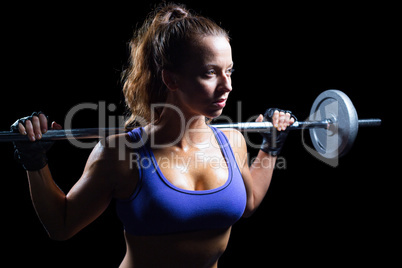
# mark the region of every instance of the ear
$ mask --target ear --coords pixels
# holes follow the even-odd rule
[[[178,88],[176,75],[172,72],[164,69],[163,71],[162,69],[162,79],[167,88],[172,91],[176,91]]]

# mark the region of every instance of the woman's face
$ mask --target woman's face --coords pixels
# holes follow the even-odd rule
[[[231,81],[231,76],[233,69],[231,46],[225,37],[211,36],[206,36],[189,46],[184,53],[184,63],[180,67],[181,71],[177,73],[177,90],[173,92],[178,103],[183,112],[191,116],[202,115],[211,118],[219,116],[222,112],[229,94],[232,90]]]

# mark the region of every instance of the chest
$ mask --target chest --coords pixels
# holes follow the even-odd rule
[[[210,146],[207,148],[193,148],[186,150],[179,149],[171,147],[155,150],[153,152],[158,166],[166,179],[175,186],[182,189],[195,191],[215,189],[225,184],[228,179],[229,174],[227,161],[219,146]]]

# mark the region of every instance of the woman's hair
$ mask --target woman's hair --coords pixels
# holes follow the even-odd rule
[[[162,80],[162,70],[178,71],[184,59],[183,54],[186,46],[190,45],[205,36],[221,36],[229,39],[228,33],[210,19],[192,13],[182,5],[174,4],[162,4],[151,13],[140,28],[135,32],[130,44],[130,55],[129,66],[123,73],[123,91],[126,103],[130,116],[125,123],[125,127],[128,128],[136,123],[153,122],[159,119],[162,109],[155,109],[151,115],[151,104],[165,103],[167,95],[167,88]]]

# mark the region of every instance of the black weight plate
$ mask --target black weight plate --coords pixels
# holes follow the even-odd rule
[[[334,159],[346,154],[352,146],[357,135],[358,129],[358,115],[350,99],[346,94],[338,90],[332,89],[323,92],[316,98],[311,108],[309,120],[312,121],[319,121],[329,119],[334,122],[328,130],[321,128],[313,128],[309,129],[312,142],[317,152],[326,159]]]

